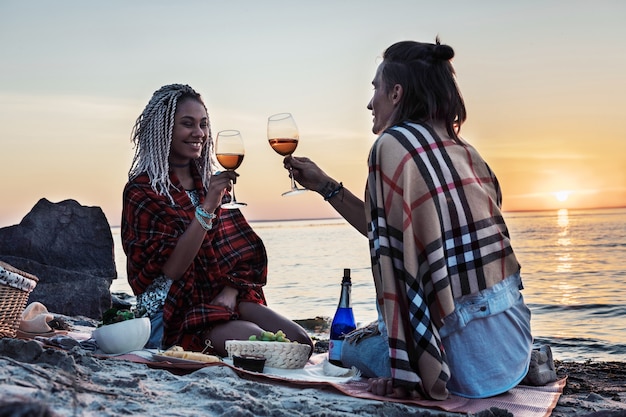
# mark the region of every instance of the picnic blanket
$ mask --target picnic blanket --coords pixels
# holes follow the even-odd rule
[[[517,417],[545,417],[550,416],[562,393],[566,383],[566,378],[562,378],[552,383],[539,387],[520,385],[503,394],[493,397],[482,399],[472,399],[451,395],[445,400],[405,399],[398,399],[374,395],[367,391],[367,379],[350,374],[344,377],[332,376],[325,377],[321,372],[323,361],[327,359],[327,354],[319,354],[313,355],[303,369],[276,369],[266,367],[263,373],[251,372],[233,366],[230,360],[226,359],[222,362],[209,364],[187,361],[178,361],[174,362],[152,359],[149,352],[139,351],[117,356],[108,356],[113,359],[144,363],[151,368],[165,369],[179,375],[190,373],[207,366],[229,366],[241,377],[262,382],[277,382],[290,385],[312,387],[332,387],[340,393],[353,397],[371,400],[399,402],[424,408],[457,413],[475,413],[493,408],[505,409]]]

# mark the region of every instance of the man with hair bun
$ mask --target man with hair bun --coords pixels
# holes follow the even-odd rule
[[[450,393],[471,398],[489,397],[505,392],[520,383],[528,373],[533,341],[530,329],[530,312],[521,295],[522,284],[520,269],[501,210],[502,195],[496,176],[476,150],[459,135],[466,118],[466,107],[456,83],[451,61],[455,51],[437,39],[434,43],[406,41],[396,43],[387,48],[373,80],[374,94],[367,107],[373,114],[373,132],[379,135],[370,150],[364,202],[307,158],[285,157],[284,165],[302,186],[320,193],[352,226],[369,239],[379,318],[376,323],[347,335],[342,351],[343,366],[355,366],[370,378],[368,390],[375,394],[398,397],[415,396],[444,400]],[[546,372],[555,377],[553,364],[549,359]],[[550,356],[549,347],[543,351]]]

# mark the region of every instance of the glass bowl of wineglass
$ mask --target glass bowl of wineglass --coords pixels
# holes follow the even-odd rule
[[[280,113],[272,115],[268,118],[267,133],[269,143],[273,150],[283,156],[287,156],[293,154],[299,142],[299,134],[297,126],[293,117],[290,113]],[[283,196],[294,195],[306,191],[304,188],[299,188],[290,172],[291,184],[291,190],[282,193]]]
[[[215,151],[217,160],[224,169],[234,171],[239,167],[243,161],[245,153],[244,145],[241,133],[237,130],[226,130],[218,132],[216,140]],[[230,201],[222,204],[221,207],[228,209],[234,209],[246,206],[247,204],[236,200],[234,182],[230,191],[231,197]]]

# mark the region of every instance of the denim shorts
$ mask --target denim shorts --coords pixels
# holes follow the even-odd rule
[[[516,386],[524,377],[528,370],[532,348],[532,339],[530,325],[531,312],[525,304],[521,292],[521,278],[518,272],[495,285],[477,294],[465,296],[455,302],[455,311],[444,318],[444,324],[439,330],[446,353],[451,373],[451,378],[447,386],[451,393],[468,398],[484,398],[500,394]]]

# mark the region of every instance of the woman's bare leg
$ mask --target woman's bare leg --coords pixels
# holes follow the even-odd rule
[[[217,325],[205,334],[205,338],[208,339],[218,355],[224,357],[229,356],[225,348],[225,340],[248,340],[249,336],[255,334],[259,334],[263,329],[256,324],[252,322],[244,320],[233,320]]]
[[[293,341],[311,346],[311,354],[313,350],[313,343],[310,337],[307,333],[305,329],[293,321],[277,313],[266,306],[250,302],[241,302],[239,305],[240,318],[257,324],[261,328],[268,331],[274,332],[281,330],[285,333],[286,337]]]
[[[225,340],[248,340],[251,335],[260,335],[263,330],[274,332],[281,330],[285,333],[286,337],[293,341],[311,346],[311,354],[313,350],[313,343],[311,339],[304,329],[296,323],[277,313],[265,306],[260,304],[249,302],[240,302],[239,307],[240,319],[233,320],[217,325],[205,334],[205,338],[210,341],[217,354],[223,357],[227,356],[225,345]]]

